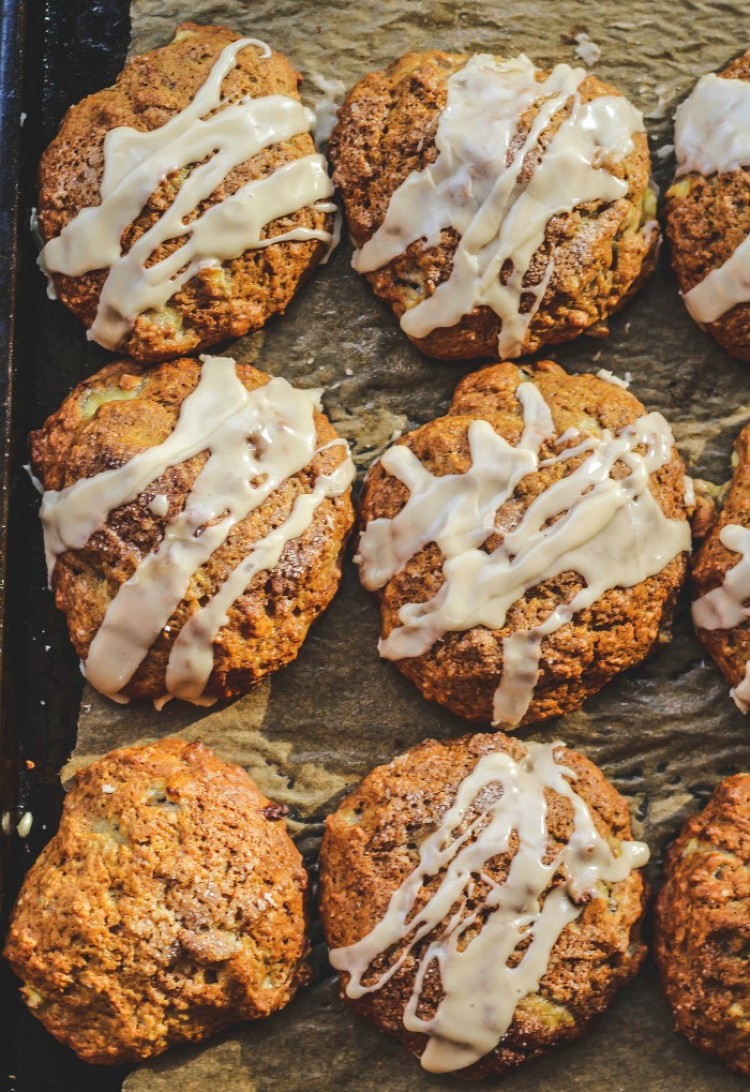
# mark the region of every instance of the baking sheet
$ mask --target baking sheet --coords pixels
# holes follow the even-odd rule
[[[584,32],[602,51],[594,71],[624,90],[648,117],[657,177],[663,187],[672,174],[668,148],[673,108],[699,74],[723,65],[747,44],[741,6],[672,0],[629,3],[422,3],[417,0],[296,3],[285,1],[194,3],[189,9],[176,0],[137,0],[132,6],[134,52],[166,43],[178,21],[221,22],[285,51],[304,75],[323,74],[352,83],[410,48],[512,54],[525,50],[538,65],[576,61],[577,36]],[[426,737],[469,731],[467,723],[422,699],[414,687],[377,656],[378,611],[348,562],[344,585],[330,610],[312,631],[297,661],[237,703],[206,712],[175,702],[160,715],[144,705],[116,706],[87,689],[82,704],[78,745],[62,776],[112,747],[171,734],[202,739],[222,757],[243,764],[266,793],[292,807],[291,826],[312,863],[325,816],[368,769]],[[658,884],[659,859],[686,816],[701,806],[720,777],[750,766],[750,725],[731,704],[725,685],[692,636],[683,597],[672,643],[643,665],[625,674],[572,715],[522,733],[525,738],[564,740],[596,761],[631,800],[637,836],[646,838],[655,854],[648,874]],[[304,386],[325,386],[325,407],[341,433],[350,440],[362,471],[395,433],[443,413],[456,381],[474,366],[430,362],[409,345],[389,312],[350,268],[351,247],[344,242],[326,267],[320,268],[283,317],[228,348],[233,355]],[[430,1077],[402,1048],[354,1017],[337,999],[320,936],[314,923],[316,982],[277,1017],[239,1027],[197,1048],[176,1050],[130,1074],[126,1092],[159,1092],[163,1089],[303,1090],[430,1090],[466,1088],[466,1080]],[[732,438],[750,416],[750,372],[724,354],[688,320],[663,254],[657,274],[631,305],[612,321],[609,340],[582,339],[546,354],[573,371],[631,372],[633,393],[669,418],[690,473],[719,483],[727,477]],[[580,1042],[501,1082],[508,1092],[532,1089],[740,1090],[747,1082],[694,1051],[678,1035],[650,965]],[[311,102],[317,94],[309,82],[302,90]]]

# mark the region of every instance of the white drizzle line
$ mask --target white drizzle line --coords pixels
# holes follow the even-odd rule
[[[675,116],[675,154],[677,162],[676,178],[694,172],[709,176],[713,174],[730,172],[750,164],[750,83],[744,80],[725,78],[712,73],[699,78],[690,96],[678,107]]]
[[[163,537],[114,597],[91,644],[85,666],[85,677],[101,692],[114,698],[127,684],[187,592],[194,575],[226,540],[233,527],[256,509],[288,478],[308,466],[316,454],[314,409],[319,407],[320,390],[298,390],[279,377],[249,392],[241,381],[231,358],[205,356],[198,385],[183,403],[175,428],[162,444],[146,449],[121,466],[78,481],[62,491],[45,491],[41,511],[50,580],[58,556],[67,549],[81,549],[114,509],[130,502],[169,468],[207,450],[210,456],[198,475],[182,509],[165,526]],[[227,612],[258,572],[275,567],[287,543],[305,532],[323,498],[342,495],[353,480],[354,466],[348,454],[331,474],[317,476],[312,492],[298,496],[287,520],[253,545],[250,554],[229,574],[211,599],[188,619],[172,647],[167,670],[165,701],[174,695],[199,704],[213,666],[213,640],[227,620]]]
[[[399,610],[399,625],[378,645],[382,657],[395,660],[423,655],[447,632],[464,631],[480,625],[495,631],[504,627],[508,610],[532,588],[569,570],[578,573],[586,584],[569,603],[561,603],[533,630],[515,633],[503,640],[503,674],[494,697],[493,724],[517,725],[529,707],[538,675],[542,641],[614,587],[631,587],[660,572],[678,554],[691,548],[688,520],[668,520],[649,489],[649,476],[672,459],[673,438],[667,423],[659,413],[649,413],[615,435],[605,428],[599,437],[583,435],[578,445],[540,463],[539,451],[542,441],[556,435],[550,411],[538,387],[525,381],[515,391],[524,411],[524,432],[517,446],[511,446],[487,421],[473,420],[468,431],[471,464],[466,473],[434,476],[404,444],[390,448],[380,457],[383,468],[407,486],[410,496],[396,517],[371,520],[361,535],[358,554],[362,584],[372,591],[381,588],[430,542],[436,543],[443,557],[443,585],[435,596],[424,603],[407,603]],[[523,478],[545,466],[588,452],[584,462],[531,501],[520,522],[491,553],[480,548],[495,529],[495,513],[510,498]],[[617,463],[627,466],[629,473],[617,481],[610,475]],[[635,449],[642,444],[647,450],[641,455]]]
[[[750,166],[750,83],[744,80],[723,78],[712,73],[700,78],[690,96],[678,108],[675,118],[675,154],[677,162],[676,178],[695,171],[705,176],[730,172]],[[750,238],[746,238],[723,265],[709,272],[703,280],[684,295],[686,306],[697,323],[704,324],[714,322],[736,305],[750,301]]]
[[[738,246],[724,264],[718,268],[710,271],[704,279],[686,293],[683,297],[689,312],[696,322],[703,325],[716,321],[735,306],[750,301],[750,235]]]
[[[310,206],[327,213],[335,210],[329,199],[333,192],[323,155],[311,154],[285,164],[266,177],[248,183],[187,224],[186,219],[219,188],[232,170],[270,146],[311,130],[315,115],[295,99],[280,95],[230,100],[221,98],[222,82],[236,64],[239,52],[251,45],[262,47],[264,58],[271,55],[267,44],[245,37],[225,47],[199,91],[187,107],[158,129],[142,131],[120,126],[107,133],[104,143],[104,168],[99,205],[82,209],[57,237],[49,241],[40,254],[39,263],[46,274],[58,273],[76,277],[97,269],[109,269],[89,337],[114,350],[142,312],[159,310],[199,271],[239,257],[246,251],[284,241],[317,239],[330,244],[331,236],[328,231],[299,228],[264,239],[260,236],[268,223]],[[135,220],[151,196],[168,175],[197,163],[179,188],[172,204],[155,224],[124,255],[120,240],[126,227]],[[159,247],[176,237],[186,240],[166,258],[147,267],[148,260]]]
[[[323,96],[314,103],[315,118],[314,141],[317,149],[322,150],[329,140],[338,118],[338,113],[346,95],[345,84],[339,79],[326,77],[318,73],[313,73],[309,78]],[[338,205],[334,203],[326,211],[333,211],[334,217],[332,230],[327,248],[319,262],[321,266],[327,264],[341,240],[343,225],[343,215]]]
[[[403,1016],[404,1028],[430,1036],[420,1062],[430,1072],[449,1072],[469,1066],[494,1049],[508,1030],[519,1001],[538,990],[553,948],[566,925],[578,918],[587,899],[605,897],[600,885],[619,882],[648,861],[648,847],[641,842],[621,841],[617,857],[599,834],[588,806],[570,785],[576,774],[556,759],[561,743],[546,745],[529,742],[526,755],[519,763],[500,750],[484,755],[458,786],[454,803],[420,847],[418,865],[393,894],[385,915],[368,934],[351,946],[331,950],[331,965],[349,975],[345,993],[358,999],[385,986],[424,938],[430,939],[418,962],[414,986]],[[574,811],[571,838],[552,861],[545,863],[548,847],[546,788],[569,800]],[[418,1014],[425,977],[436,967],[444,995],[431,1019],[422,1019]],[[519,843],[505,881],[499,884],[488,877],[484,867],[496,856],[509,852],[514,832]],[[364,981],[374,960],[395,946],[400,948],[397,958],[368,983]],[[468,912],[478,874],[490,888],[481,905]],[[441,881],[423,906],[420,897],[425,882],[439,875]],[[507,963],[522,942],[531,940],[517,964],[511,968]],[[563,883],[549,890],[555,875],[563,876]],[[481,929],[473,938],[469,934],[479,920]],[[492,785],[501,788],[501,794],[486,792]]]
[[[312,73],[308,78],[322,95],[314,104],[316,120],[314,135],[315,145],[320,149],[328,142],[338,119],[338,114],[346,94],[345,83],[340,79],[326,77],[318,73]]]
[[[726,573],[722,584],[695,600],[692,605],[692,618],[696,627],[709,631],[734,629],[750,618],[750,606],[745,605],[750,598],[750,529],[734,524],[726,524],[719,534],[720,542],[728,549],[741,555],[740,560]],[[729,691],[738,708],[747,715],[750,706],[750,661],[748,661],[743,679],[738,686]]]
[[[409,245],[422,238],[428,248],[439,244],[442,229],[453,228],[461,237],[454,255],[451,275],[432,295],[404,313],[400,324],[408,335],[421,339],[438,327],[451,327],[477,307],[489,306],[502,321],[497,350],[502,358],[520,355],[530,322],[541,304],[554,270],[554,255],[548,260],[541,280],[533,286],[525,283],[533,258],[543,243],[549,219],[592,201],[612,202],[627,195],[629,185],[601,166],[606,157],[624,158],[633,148],[632,134],[643,129],[643,118],[623,96],[602,96],[583,104],[577,89],[586,76],[585,70],[560,64],[540,83],[533,65],[525,55],[501,63],[487,55],[476,55],[448,81],[448,104],[440,116],[435,141],[439,154],[435,162],[422,171],[412,172],[392,196],[383,223],[352,260],[359,272],[373,272],[404,252]],[[521,146],[511,149],[522,113],[535,102],[539,109]],[[539,138],[554,118],[568,107],[570,113],[543,149]],[[519,179],[527,155],[538,151],[541,157],[529,181]],[[505,263],[512,263],[512,272],[504,285],[500,279]],[[523,314],[519,307],[531,296],[531,307]]]

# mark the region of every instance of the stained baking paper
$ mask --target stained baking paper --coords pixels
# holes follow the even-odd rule
[[[133,51],[167,43],[179,21],[221,22],[285,51],[303,75],[336,76],[348,85],[407,50],[432,48],[511,55],[524,50],[539,66],[593,59],[592,41],[601,50],[595,72],[624,90],[647,117],[657,178],[663,189],[671,175],[671,113],[699,74],[723,65],[748,44],[744,6],[669,0],[540,3],[442,2],[358,0],[305,3],[275,0],[180,4],[172,0],[137,0],[133,5]],[[234,704],[206,711],[173,702],[161,715],[141,703],[120,707],[87,690],[83,699],[78,746],[64,774],[115,746],[172,734],[202,739],[222,757],[244,764],[265,792],[292,807],[291,826],[310,862],[314,862],[324,817],[367,770],[427,736],[440,737],[469,730],[460,719],[422,699],[414,687],[377,655],[378,611],[348,563],[344,586],[327,614],[313,629],[297,661]],[[636,832],[655,850],[648,876],[658,884],[660,858],[686,816],[699,809],[720,777],[750,766],[750,724],[732,705],[725,685],[692,635],[683,598],[672,642],[588,701],[580,711],[525,734],[537,739],[561,738],[596,761],[631,800]],[[350,268],[351,249],[345,241],[327,266],[320,268],[283,317],[231,347],[235,356],[304,386],[325,386],[325,407],[341,433],[351,441],[361,471],[397,433],[444,412],[454,385],[470,366],[430,362],[409,346],[389,311]],[[245,1024],[195,1048],[174,1050],[137,1070],[125,1081],[126,1091],[328,1092],[331,1088],[372,1092],[418,1092],[466,1089],[465,1080],[431,1077],[399,1046],[359,1020],[339,1002],[327,966],[318,923],[314,924],[316,984],[300,994],[287,1010],[263,1022]],[[690,472],[718,483],[727,478],[732,439],[750,416],[750,369],[724,355],[688,318],[663,255],[655,278],[612,324],[608,340],[583,339],[547,353],[570,370],[631,372],[633,393],[669,418]],[[505,1092],[591,1092],[642,1089],[682,1092],[744,1089],[741,1078],[691,1049],[672,1029],[671,1016],[650,964],[582,1041],[499,1083]],[[302,87],[310,103],[319,94],[309,80]]]

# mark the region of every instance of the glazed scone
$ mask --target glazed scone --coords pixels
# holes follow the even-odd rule
[[[500,1075],[574,1038],[609,1004],[615,992],[635,975],[646,953],[639,933],[646,895],[639,867],[647,861],[648,849],[631,839],[627,805],[594,764],[562,744],[525,744],[498,733],[423,743],[371,772],[326,822],[320,866],[320,908],[333,965],[340,972],[342,993],[359,1013],[402,1041],[433,1073],[460,1070],[461,1078]]]
[[[320,390],[304,391],[229,358],[203,357],[201,361],[185,358],[148,369],[131,361],[114,362],[77,387],[31,440],[31,463],[43,487],[42,514],[50,579],[58,607],[66,613],[70,635],[91,685],[117,700],[182,698],[202,705],[241,694],[296,656],[311,624],[326,607],[339,587],[343,549],[354,518],[350,495],[354,469],[349,452],[319,408]]]
[[[512,358],[585,333],[606,334],[606,322],[651,272],[659,235],[654,194],[649,187],[650,159],[642,117],[618,91],[582,70],[559,64],[552,72],[537,71],[525,55],[508,61],[485,55],[468,56],[435,52],[407,54],[382,71],[369,74],[349,93],[328,147],[335,183],[343,198],[351,235],[357,249],[353,265],[368,278],[377,296],[390,305],[412,343],[435,358]]]
[[[746,273],[750,250],[750,50],[727,66],[722,72],[702,77],[676,114],[675,149],[678,175],[666,195],[666,228],[671,247],[672,264],[690,314],[725,350],[741,360],[750,361],[750,292]]]
[[[60,828],[29,871],[12,914],[4,955],[22,982],[23,999],[48,1030],[89,1063],[108,1064],[137,1061],[157,1054],[175,1044],[199,1040],[235,1022],[265,1016],[284,1007],[308,978],[306,904],[307,873],[283,823],[284,810],[266,800],[242,768],[221,762],[202,744],[165,739],[153,744],[113,751],[78,773],[66,798]]]
[[[719,783],[704,811],[690,819],[669,851],[665,867],[665,880],[656,905],[656,955],[661,977],[674,1013],[677,1028],[697,1048],[720,1057],[727,1064],[750,1077],[750,774],[737,774]]]
[[[40,261],[60,299],[85,322],[92,340],[143,362],[177,357],[260,327],[272,316],[285,310],[297,289],[326,251],[333,222],[332,188],[324,158],[316,153],[310,132],[315,116],[301,105],[297,90],[300,78],[285,57],[222,26],[180,25],[171,44],[131,59],[114,85],[87,98],[67,112],[58,134],[44,154],[39,169],[38,222],[44,246]]]
[[[750,424],[739,433],[734,445],[734,474],[730,490],[716,523],[692,562],[693,618],[698,638],[709,653],[732,688],[731,694],[740,711],[747,713],[750,706],[750,608],[747,604],[750,600]]]
[[[361,499],[360,576],[364,585],[380,594],[382,618],[381,655],[391,660],[429,697],[468,719],[511,727],[573,710],[617,674],[642,660],[665,632],[685,573],[690,542],[684,469],[663,416],[648,413],[633,395],[611,380],[591,375],[570,375],[549,360],[521,368],[505,362],[468,375],[458,385],[448,414],[404,436],[371,467]]]

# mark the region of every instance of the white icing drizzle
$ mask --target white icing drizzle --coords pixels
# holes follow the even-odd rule
[[[333,225],[326,251],[319,261],[320,266],[326,265],[329,261],[333,253],[340,243],[342,235],[343,223],[343,215],[339,206],[333,203],[334,215]]]
[[[726,548],[741,555],[740,560],[726,573],[722,584],[695,600],[692,605],[692,617],[696,627],[710,631],[732,629],[746,621],[750,616],[750,606],[746,605],[750,599],[750,529],[734,524],[727,524],[721,530],[719,539]],[[746,714],[750,708],[750,660],[742,681],[730,693],[738,708]]]
[[[701,325],[717,321],[724,314],[735,306],[750,301],[750,235],[738,246],[724,264],[716,269],[710,271],[704,279],[683,295],[684,301],[692,317]]]
[[[561,743],[546,745],[530,742],[521,762],[501,750],[483,755],[458,787],[453,804],[419,848],[419,863],[393,895],[385,914],[370,933],[350,946],[331,950],[330,959],[334,968],[349,973],[346,995],[357,999],[377,990],[389,981],[423,939],[430,938],[419,959],[414,986],[403,1016],[404,1028],[430,1036],[420,1062],[430,1072],[449,1072],[469,1066],[494,1049],[508,1030],[519,1001],[538,990],[553,948],[566,925],[578,918],[587,899],[606,897],[601,885],[619,882],[648,861],[648,847],[641,842],[621,841],[617,857],[597,830],[588,806],[570,785],[575,773],[556,759]],[[547,802],[545,788],[565,797],[573,807],[573,828],[569,841],[548,864]],[[417,1015],[425,977],[436,967],[444,996],[429,1020]],[[495,856],[510,852],[513,834],[518,844],[504,883],[493,882],[484,869]],[[365,982],[374,959],[396,946],[399,953],[390,965]],[[469,911],[467,901],[475,898],[476,875],[490,888],[481,904]],[[420,896],[425,881],[440,875],[440,883],[425,902]],[[507,963],[522,942],[531,941],[514,967]],[[563,877],[561,884],[549,889],[556,875]],[[480,932],[470,936],[479,921]]]
[[[690,96],[678,107],[675,116],[675,154],[677,162],[676,177],[693,172],[709,176],[715,173],[725,173],[750,165],[750,83],[744,80],[725,78],[712,73],[699,78]]]
[[[316,147],[320,148],[328,142],[338,119],[338,114],[346,94],[345,83],[340,79],[326,77],[318,73],[311,73],[310,80],[322,95],[314,104],[316,120],[314,138]]]
[[[693,620],[696,626],[709,631],[735,628],[750,617],[750,607],[744,605],[750,598],[750,529],[734,524],[726,524],[719,534],[720,542],[728,549],[741,555],[741,559],[726,573],[722,585],[713,589],[692,603]]]
[[[448,82],[448,104],[440,116],[435,141],[439,154],[435,162],[420,172],[412,172],[392,196],[382,225],[354,257],[353,266],[362,273],[377,270],[421,238],[427,247],[438,245],[442,229],[453,228],[461,237],[454,256],[451,275],[432,295],[405,312],[400,323],[406,334],[422,339],[437,327],[451,327],[478,306],[488,306],[503,320],[497,348],[501,357],[518,356],[532,318],[540,306],[555,267],[552,255],[537,285],[524,283],[551,218],[592,201],[612,202],[627,195],[628,183],[613,176],[601,163],[607,157],[624,158],[633,148],[632,134],[643,129],[643,118],[623,96],[603,96],[583,104],[577,91],[587,73],[560,63],[541,83],[536,79],[537,71],[525,55],[502,63],[487,55],[475,55]],[[540,108],[523,142],[516,141],[521,114],[536,101]],[[544,148],[539,144],[540,136],[557,115],[570,111]],[[520,171],[528,153],[541,155],[529,181],[520,181]],[[509,262],[513,270],[503,284],[500,275]]]
[[[82,209],[57,237],[49,241],[39,257],[44,272],[78,276],[97,269],[109,269],[89,337],[114,350],[142,312],[159,310],[199,271],[240,257],[245,251],[289,240],[332,240],[328,231],[298,228],[262,240],[262,232],[270,222],[310,206],[329,213],[336,207],[328,200],[333,192],[324,157],[315,153],[284,164],[266,177],[248,183],[192,220],[197,208],[219,188],[232,170],[266,148],[312,129],[315,114],[291,97],[276,95],[232,101],[221,97],[222,84],[243,49],[259,45],[269,57],[269,47],[253,38],[243,38],[225,47],[201,88],[187,107],[158,129],[143,131],[121,126],[108,132],[104,144],[104,168],[99,205]],[[166,212],[124,255],[120,240],[126,227],[134,221],[150,197],[169,174],[195,164]],[[185,242],[157,264],[147,264],[158,247],[178,237]]]
[[[395,517],[371,520],[362,534],[358,552],[362,584],[372,590],[382,587],[431,541],[437,545],[443,557],[443,584],[436,596],[425,602],[402,605],[398,625],[378,646],[382,657],[395,660],[424,654],[447,632],[464,631],[480,625],[496,631],[504,627],[508,610],[532,588],[569,570],[580,575],[585,585],[569,603],[561,603],[533,630],[516,633],[504,640],[504,671],[495,695],[493,724],[517,725],[530,704],[538,673],[542,638],[553,633],[613,587],[631,587],[660,572],[678,554],[691,548],[688,521],[667,519],[650,490],[649,476],[672,459],[673,436],[662,415],[650,412],[616,434],[604,429],[599,437],[578,434],[579,443],[542,462],[538,455],[542,440],[555,437],[551,413],[536,385],[523,381],[515,391],[524,411],[525,430],[517,446],[512,446],[485,421],[473,420],[468,431],[471,465],[465,473],[434,476],[404,444],[384,452],[381,466],[410,489],[406,505]],[[514,529],[505,532],[502,543],[489,553],[480,548],[495,530],[495,513],[511,497],[522,479],[543,467],[586,454],[579,466],[535,497]],[[618,480],[611,476],[616,464],[625,464],[629,473]],[[555,443],[572,441],[569,431]]]
[[[690,96],[678,108],[675,118],[675,154],[677,162],[676,177],[695,172],[706,175],[731,172],[750,165],[750,83],[744,80],[723,78],[712,73],[700,78]],[[750,301],[750,239],[746,238],[723,265],[709,272],[703,280],[684,295],[685,304],[696,322],[703,325],[716,321],[734,306]]]
[[[125,687],[185,595],[196,572],[226,540],[233,527],[257,508],[289,477],[304,469],[316,455],[314,409],[319,407],[320,390],[298,390],[279,377],[249,392],[241,381],[232,359],[206,356],[197,388],[184,400],[174,429],[164,442],[141,452],[120,467],[78,481],[60,492],[46,491],[41,510],[50,579],[57,557],[66,549],[81,549],[114,509],[130,502],[169,468],[205,451],[210,455],[194,482],[182,511],[166,524],[163,537],[110,602],[103,621],[90,646],[84,672],[90,683],[112,698]],[[288,519],[255,544],[250,553],[227,577],[212,597],[188,619],[172,647],[167,671],[165,700],[174,695],[198,703],[213,666],[213,641],[227,619],[227,611],[259,571],[274,567],[288,542],[305,532],[323,498],[341,495],[353,480],[354,466],[348,455],[331,475],[319,475],[311,492],[298,496]],[[151,501],[151,511],[166,515],[163,495]]]

